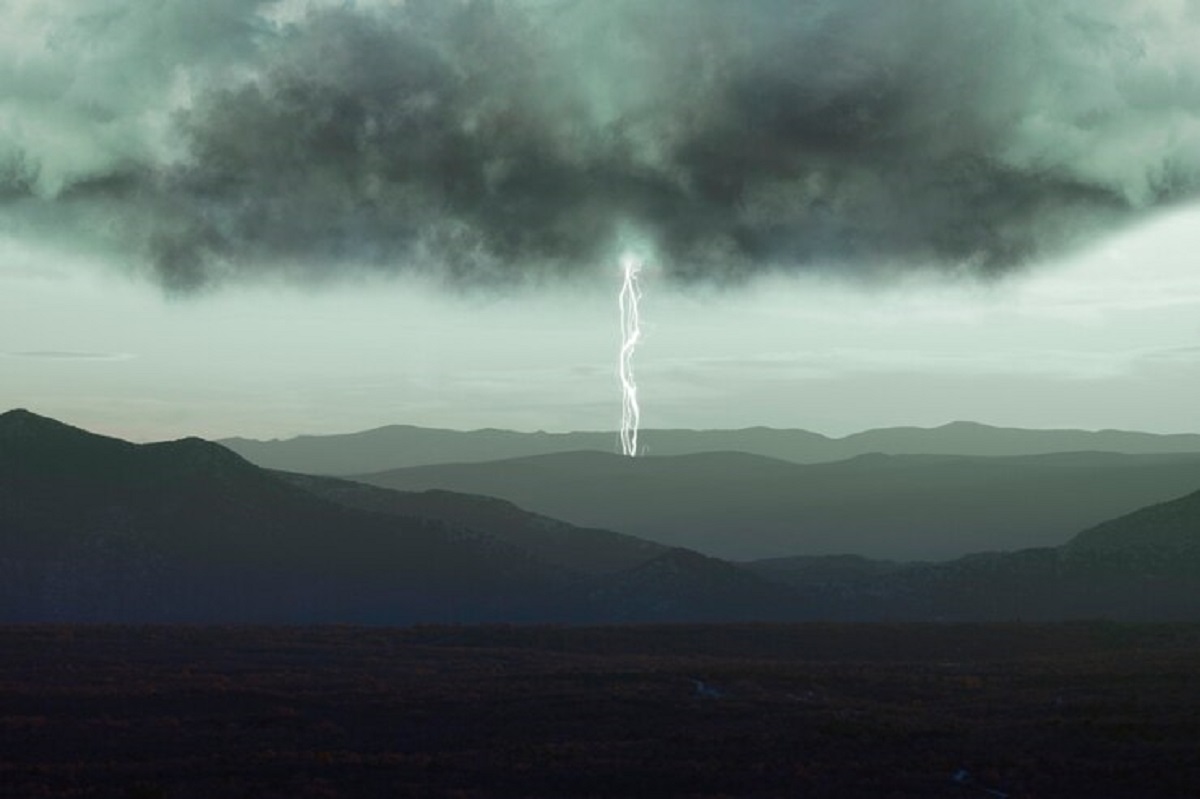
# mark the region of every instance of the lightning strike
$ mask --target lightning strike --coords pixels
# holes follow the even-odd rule
[[[636,457],[638,450],[638,432],[640,421],[640,409],[637,397],[637,388],[632,367],[633,355],[641,336],[639,303],[641,294],[638,278],[644,262],[639,256],[627,252],[621,258],[623,282],[619,297],[622,338],[618,367],[618,371],[622,392],[622,411],[620,436],[622,452],[625,456]]]

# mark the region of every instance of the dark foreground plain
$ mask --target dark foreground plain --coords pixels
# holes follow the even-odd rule
[[[137,627],[45,625],[0,627],[0,795],[7,797],[254,797],[585,796],[708,797],[1195,797],[1200,770],[1200,625],[1063,624],[1059,625],[721,625],[594,627]]]

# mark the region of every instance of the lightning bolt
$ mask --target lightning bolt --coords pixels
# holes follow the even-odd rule
[[[620,438],[623,455],[635,457],[638,451],[638,432],[640,421],[640,409],[637,397],[637,388],[632,367],[632,359],[641,334],[639,304],[641,293],[638,278],[643,265],[643,259],[631,253],[625,253],[620,260],[623,277],[622,287],[618,297],[621,321],[622,343],[619,356],[618,373],[622,391],[622,411]]]

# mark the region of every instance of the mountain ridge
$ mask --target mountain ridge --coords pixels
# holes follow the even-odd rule
[[[975,422],[958,421],[934,427],[890,427],[833,437],[796,428],[747,427],[734,430],[644,429],[641,433],[642,453],[649,457],[672,456],[713,451],[739,451],[799,463],[831,462],[874,452],[889,454],[957,454],[973,456],[1010,456],[1068,451],[1110,451],[1137,454],[1200,452],[1200,433],[1159,434],[1117,430],[1028,429],[998,427]],[[285,471],[343,476],[432,464],[479,462],[579,450],[613,453],[620,451],[616,432],[590,431],[560,433],[507,431],[493,428],[465,431],[402,425],[389,425],[355,433],[316,436],[312,435],[262,441],[244,438],[223,439],[219,442],[259,465]]]
[[[343,507],[278,481],[229,450],[197,438],[147,444],[132,444],[43,420],[16,446],[0,446],[0,523],[9,610],[23,606],[35,615],[63,589],[55,576],[67,562],[78,579],[69,593],[83,593],[97,614],[141,612],[148,618],[184,618],[213,609],[249,620],[287,618],[286,602],[276,602],[272,592],[294,599],[325,588],[330,612],[341,606],[350,616],[369,621],[375,603],[393,604],[401,618],[407,610],[433,616],[450,586],[462,587],[466,617],[477,611],[487,595],[499,600],[514,579],[548,590],[558,582],[555,576],[526,562],[526,556],[488,542],[483,546],[432,520],[402,520]],[[139,608],[127,589],[135,586],[164,596],[163,602]],[[213,595],[211,586],[227,580],[245,607]],[[388,584],[399,576],[410,585],[402,591]],[[15,596],[13,586],[25,585],[25,597]],[[23,428],[30,429],[30,416],[19,416]],[[37,430],[51,434],[39,443]],[[13,423],[0,418],[0,430]]]
[[[134,445],[25,413],[0,418],[0,429],[21,427],[20,440],[0,438],[0,620],[197,621],[408,623],[419,621],[563,621],[612,618],[582,588],[622,581],[621,574],[659,556],[664,548],[610,531],[577,529],[486,498],[434,494],[418,498],[322,478],[295,476],[284,480],[216,444],[196,438]],[[776,603],[789,592],[736,569],[707,581],[713,591],[736,595],[752,587]],[[628,618],[672,619],[657,609],[662,593],[625,592]]]
[[[544,562],[582,574],[599,575],[634,567],[667,550],[664,546],[612,531],[594,528],[579,528],[549,517],[531,513],[506,500],[440,490],[417,492],[401,492],[341,479],[290,473],[276,473],[281,479],[317,495],[348,506],[387,514],[426,517],[486,530],[491,536],[529,552]]]
[[[26,413],[0,414],[0,621],[247,622],[406,624],[428,622],[866,621],[999,621],[1097,618],[1170,621],[1200,618],[1200,490],[1134,510],[1075,533],[1063,545],[971,554],[944,562],[882,562],[854,555],[802,556],[741,564],[603,529],[578,528],[501,500],[442,491],[407,494],[330,478],[267,472],[215,444],[197,438],[133,445]],[[916,463],[950,464],[948,479],[962,476],[964,459],[880,457],[832,465],[843,470],[865,466],[903,472]],[[670,459],[627,459],[586,452],[585,459],[617,462],[620,469],[669,469]],[[1034,460],[1069,464],[1090,454],[1068,453]],[[740,454],[738,463],[777,464]],[[699,495],[691,492],[676,499],[694,505]],[[1003,468],[1002,461],[983,459],[987,469]],[[944,495],[939,513],[954,510]],[[1138,458],[1106,454],[1107,462]],[[1034,499],[1027,491],[1014,494],[1022,502]]]
[[[502,498],[528,510],[581,526],[618,530],[668,546],[677,546],[736,561],[805,554],[816,555],[852,554],[896,560],[944,560],[972,552],[1059,545],[1077,531],[1149,504],[1172,499],[1200,487],[1200,454],[1137,455],[1076,452],[1004,457],[869,454],[833,463],[797,464],[745,453],[711,453],[635,459],[595,452],[557,453],[491,462],[433,465],[355,476],[355,480],[407,492],[439,489]]]

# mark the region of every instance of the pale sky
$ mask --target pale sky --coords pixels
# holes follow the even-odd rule
[[[384,278],[311,290],[276,284],[169,300],[153,285],[116,277],[108,266],[8,241],[0,245],[0,408],[22,406],[96,430],[141,440],[189,435],[271,437],[356,430],[395,423],[456,428],[498,427],[525,430],[613,429],[619,420],[617,267],[610,287],[522,293],[503,299],[456,299],[402,279]],[[992,285],[911,279],[910,285],[871,289],[810,279],[767,281],[743,290],[685,294],[644,277],[646,337],[635,358],[645,427],[801,427],[834,435],[892,424],[930,426],[961,419],[1011,426],[1139,429],[1162,432],[1200,432],[1200,206],[1169,213],[1063,261]]]
[[[644,427],[801,427],[835,435],[892,424],[930,426],[963,419],[998,425],[1200,431],[1200,48],[1200,0],[284,0],[0,0],[0,408],[22,407],[139,441],[188,435],[272,437],[351,431],[388,424],[530,430],[615,429],[621,416],[617,380],[619,255],[632,246],[646,256],[643,341],[634,360]]]

